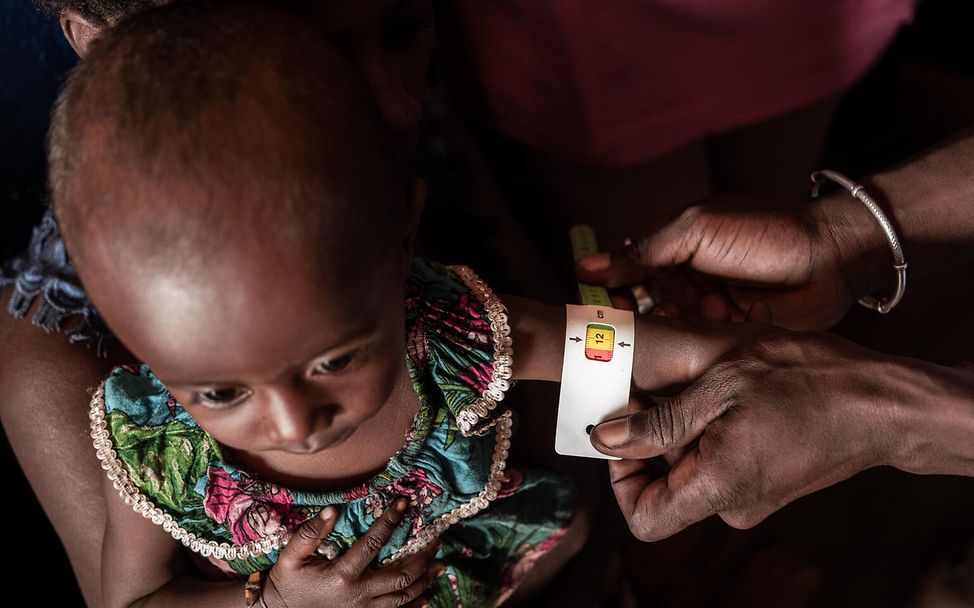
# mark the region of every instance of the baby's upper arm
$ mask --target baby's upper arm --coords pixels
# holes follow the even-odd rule
[[[104,605],[111,608],[131,606],[144,597],[153,593],[187,571],[189,566],[179,544],[164,530],[136,512],[122,500],[107,478],[103,481],[103,491],[107,505],[107,514],[105,536],[102,552],[102,593]]]

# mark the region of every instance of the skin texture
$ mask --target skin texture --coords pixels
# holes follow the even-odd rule
[[[91,43],[96,39],[101,27],[75,10],[69,9],[60,15],[59,20],[63,34],[70,45],[79,55],[84,55]]]
[[[762,340],[729,356],[676,398],[622,420],[599,425],[591,435],[598,450],[628,459],[610,466],[616,496],[632,531],[643,540],[662,539],[714,513],[735,527],[751,527],[787,503],[874,466],[891,465],[911,472],[974,475],[970,447],[974,429],[972,373],[872,352],[827,334],[793,333]],[[837,321],[856,298],[887,286],[893,275],[887,242],[869,212],[841,192],[810,204],[803,212],[790,215],[741,206],[727,210],[708,205],[694,207],[644,237],[628,250],[580,260],[579,275],[592,282],[621,285],[651,277],[661,282],[676,269],[705,276],[722,295],[703,307],[703,315],[737,319],[756,300],[767,302],[776,323],[799,328],[824,328]],[[884,202],[904,245],[911,272],[926,273],[969,258],[974,244],[974,220],[967,207],[974,193],[974,136],[967,134],[886,173],[863,180],[866,188]],[[662,477],[647,474],[644,460],[665,454],[675,467]]]

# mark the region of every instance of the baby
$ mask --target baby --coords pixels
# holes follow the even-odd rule
[[[106,36],[73,76],[61,99],[51,137],[52,189],[66,242],[93,302],[123,344],[146,365],[117,369],[98,392],[90,410],[96,447],[114,487],[104,553],[105,598],[113,605],[172,603],[240,604],[244,586],[190,577],[180,559],[180,543],[229,574],[270,573],[267,582],[254,575],[249,596],[271,605],[400,605],[415,600],[432,583],[428,599],[434,606],[487,606],[503,602],[532,570],[552,572],[546,553],[566,536],[576,506],[572,480],[552,473],[506,468],[512,419],[501,401],[510,385],[512,353],[505,308],[473,273],[412,259],[412,242],[422,205],[423,188],[409,188],[396,166],[374,102],[358,72],[305,20],[282,9],[248,2],[169,6],[137,17]],[[371,570],[374,561],[395,566]]]
[[[73,75],[60,100],[51,134],[51,175],[55,209],[66,243],[92,301],[117,337],[144,365],[119,368],[100,386],[91,403],[92,438],[108,478],[109,521],[103,552],[104,597],[109,605],[240,605],[242,599],[265,606],[493,606],[543,586],[579,547],[585,533],[571,480],[551,472],[506,467],[513,421],[504,399],[513,379],[557,380],[560,376],[564,325],[558,309],[494,295],[468,268],[448,268],[413,258],[412,249],[424,192],[396,171],[396,157],[361,75],[305,18],[267,3],[209,2],[173,5],[139,15],[104,36]],[[634,384],[645,390],[686,381],[748,334],[696,331],[661,320],[637,323]],[[249,581],[206,580],[199,571],[217,574],[213,568]],[[183,547],[199,558],[195,573],[183,557]],[[513,367],[512,340],[518,344],[517,366]]]

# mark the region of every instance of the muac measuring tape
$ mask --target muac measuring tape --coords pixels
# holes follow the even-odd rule
[[[579,293],[583,305],[567,305],[565,347],[556,431],[555,451],[562,455],[610,459],[591,445],[589,434],[595,424],[626,415],[631,383],[634,336],[634,318],[632,312],[612,308],[608,293],[604,287],[579,283]],[[574,259],[599,252],[595,236],[591,228],[583,224],[571,228],[570,237]]]

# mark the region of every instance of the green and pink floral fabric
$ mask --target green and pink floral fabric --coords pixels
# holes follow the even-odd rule
[[[438,517],[476,498],[487,483],[496,439],[493,429],[483,437],[463,437],[458,431],[454,416],[480,396],[490,379],[492,350],[490,323],[478,300],[447,267],[416,259],[407,284],[407,363],[421,407],[400,451],[392,457],[384,471],[366,483],[340,492],[303,492],[268,483],[226,461],[218,443],[200,428],[145,365],[118,367],[105,382],[105,412],[115,450],[136,487],[182,527],[204,539],[241,544],[266,537],[283,527],[291,531],[328,504],[338,508],[338,521],[329,539],[343,551],[349,547],[399,495],[411,500],[405,518],[377,558],[386,559]],[[514,588],[533,562],[560,541],[575,506],[574,486],[569,479],[545,471],[507,469],[497,498],[485,510],[448,528],[440,537],[444,545],[439,557],[448,565],[447,576],[440,577],[432,590],[431,606],[492,606]],[[269,569],[279,556],[275,553],[233,562],[210,559],[223,570],[240,575]]]

